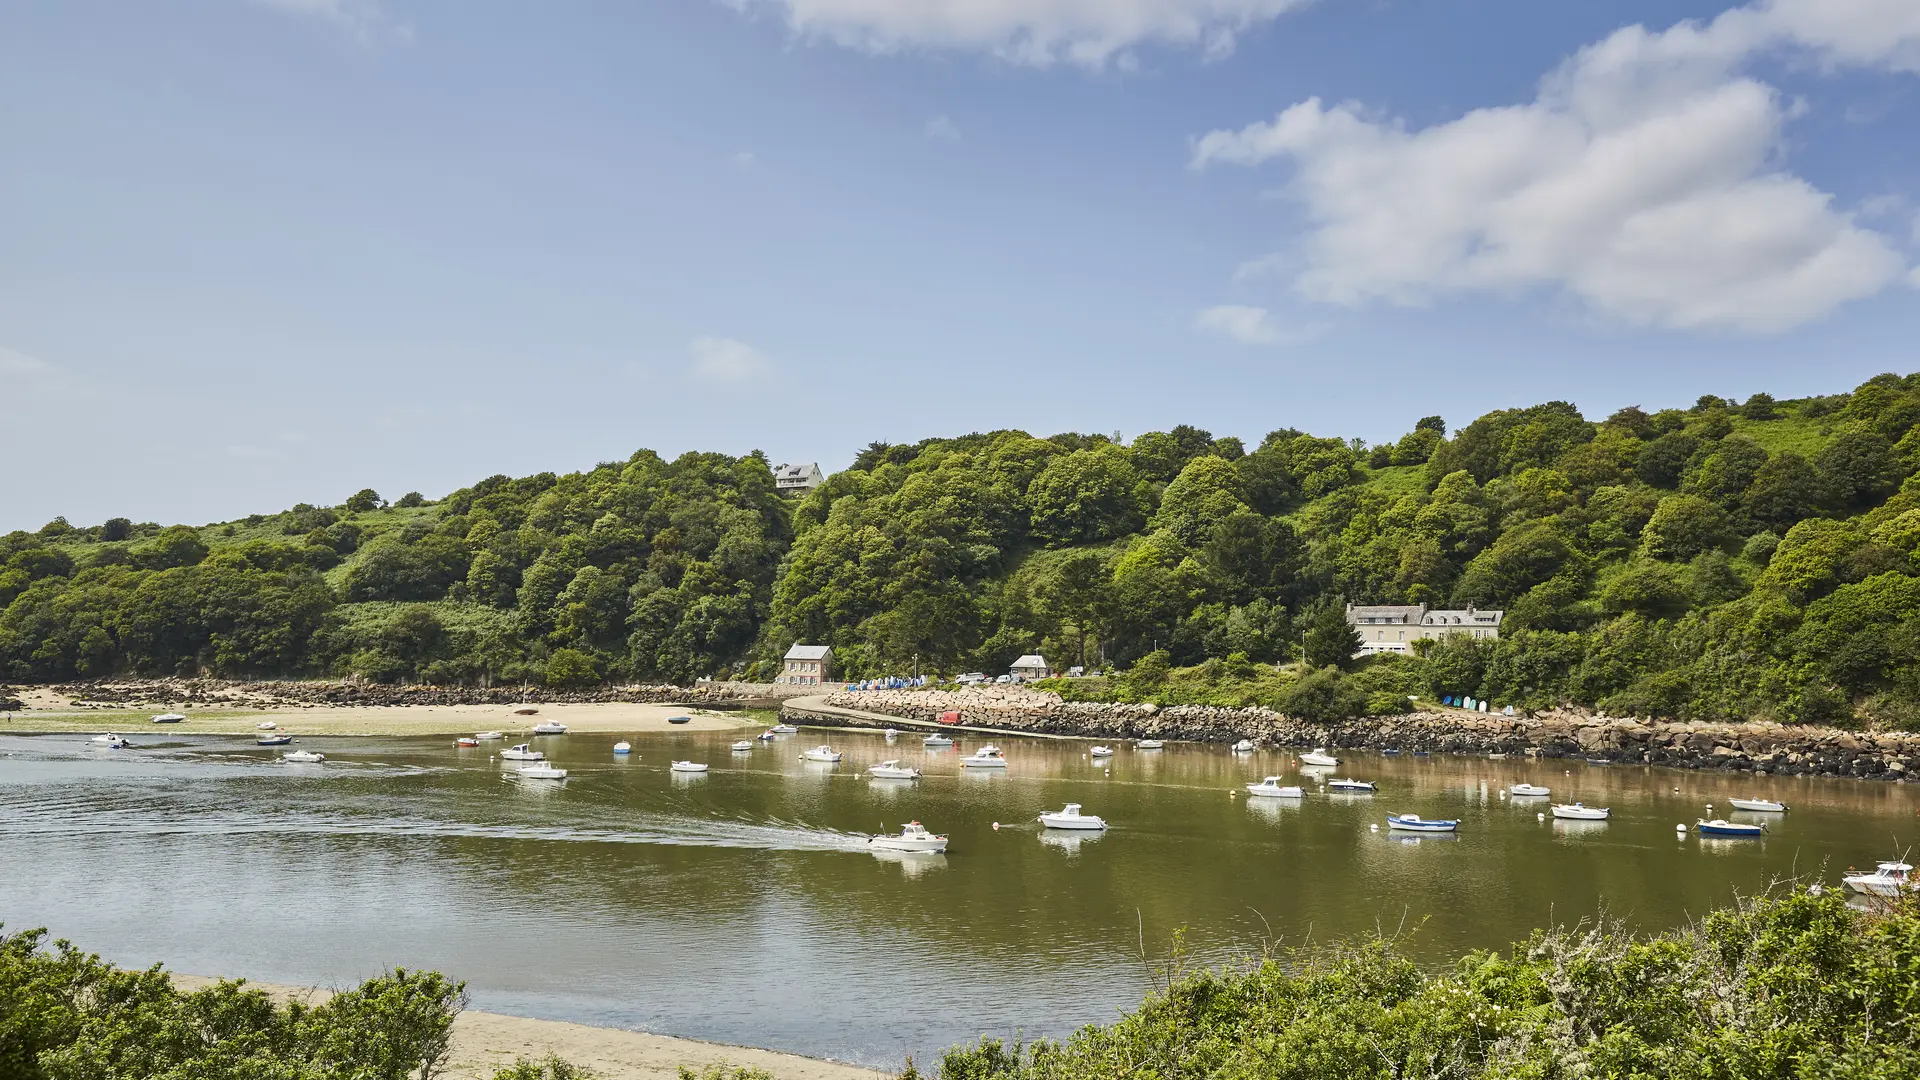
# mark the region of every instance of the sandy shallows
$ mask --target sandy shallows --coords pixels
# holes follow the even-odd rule
[[[594,1070],[604,1080],[673,1080],[682,1065],[698,1069],[716,1063],[757,1067],[771,1072],[777,1080],[879,1080],[890,1075],[852,1066],[776,1052],[576,1024],[467,1011],[455,1018],[450,1065],[443,1075],[468,1080],[488,1080],[496,1069],[513,1063],[516,1058],[544,1059],[549,1053]],[[280,999],[298,997],[317,1002],[328,996],[328,992],[267,984],[248,983]],[[183,990],[194,991],[215,982],[213,978],[174,974],[174,983]]]
[[[252,734],[261,722],[271,720],[283,731],[296,735],[454,736],[495,729],[511,736],[528,736],[534,723],[557,720],[577,732],[711,731],[758,725],[762,722],[734,714],[708,712],[692,707],[631,703],[583,703],[528,706],[460,705],[346,706],[287,707],[261,710],[185,709],[186,721],[171,725],[153,725],[150,717],[166,709],[120,710],[86,709],[74,707],[31,708],[0,721],[0,733],[59,731],[119,731],[134,737],[150,731],[174,734]],[[668,725],[668,717],[689,716],[687,725]],[[534,715],[518,715],[516,708],[535,708]]]

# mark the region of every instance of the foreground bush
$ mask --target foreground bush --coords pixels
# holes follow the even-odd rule
[[[1087,1027],[1066,1041],[1010,1046],[990,1040],[946,1052],[938,1069],[941,1080],[1085,1080],[1126,1077],[1309,1080],[1436,1077],[1547,1080],[1564,1077],[1783,1078],[1841,1077],[1882,1080],[1920,1075],[1920,903],[1910,901],[1882,914],[1856,913],[1836,894],[1798,890],[1714,913],[1693,928],[1654,937],[1633,936],[1613,926],[1539,932],[1505,956],[1474,952],[1443,973],[1425,973],[1384,943],[1270,957],[1246,968],[1178,977],[1115,1025]]]
[[[262,991],[227,981],[188,994],[177,990],[160,966],[137,972],[122,971],[62,941],[46,946],[44,930],[0,936],[0,1078],[7,1080],[257,1080],[431,1080],[446,1063],[453,1019],[466,1003],[465,987],[436,973],[391,972],[312,1007],[300,1002],[277,1004]]]

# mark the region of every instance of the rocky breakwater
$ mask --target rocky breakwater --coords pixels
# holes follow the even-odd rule
[[[729,703],[751,699],[751,693],[732,685],[703,685],[690,688],[667,685],[639,685],[562,689],[523,685],[484,687],[385,684],[351,681],[266,681],[254,682],[202,679],[159,679],[155,680],[119,680],[66,684],[50,688],[77,707],[126,708],[154,706],[232,708],[343,707],[423,705],[506,705],[526,703],[590,703],[613,702],[664,703]],[[11,696],[0,687],[0,697]]]
[[[1903,781],[1920,768],[1920,733],[1855,731],[1754,722],[1674,722],[1613,717],[1571,707],[1513,716],[1443,708],[1331,724],[1311,722],[1263,708],[1069,702],[1052,693],[1000,686],[947,690],[837,692],[825,697],[828,706],[927,722],[956,711],[962,724],[1093,738],[1224,742],[1247,738],[1266,745],[1419,750],[1434,752],[1522,754],[1786,775],[1820,775]],[[792,711],[793,719],[859,725],[857,718]]]

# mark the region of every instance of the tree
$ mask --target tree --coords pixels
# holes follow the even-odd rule
[[[1821,500],[1822,487],[1819,475],[1805,458],[1791,451],[1772,456],[1757,472],[1742,497],[1743,508],[1755,522],[1782,533],[1801,520],[1815,513]]]
[[[567,688],[578,688],[592,685],[598,682],[600,678],[594,658],[586,652],[571,648],[559,648],[552,653],[545,667],[544,681],[547,686]]]
[[[345,509],[352,513],[364,513],[378,508],[383,505],[383,501],[377,492],[369,487],[357,492],[346,500]]]
[[[1328,666],[1311,671],[1290,683],[1281,692],[1278,703],[1281,713],[1315,722],[1328,723],[1356,718],[1367,713],[1367,693],[1345,676],[1339,668]]]
[[[101,527],[100,533],[102,541],[111,542],[117,542],[129,539],[132,532],[132,522],[126,517],[115,517],[107,520]]]
[[[1148,504],[1144,482],[1121,447],[1106,445],[1052,457],[1033,481],[1027,492],[1034,535],[1056,544],[1090,543],[1113,539],[1138,530],[1146,520]]]
[[[1351,667],[1361,647],[1362,639],[1357,629],[1348,622],[1344,609],[1338,602],[1329,601],[1322,604],[1315,612],[1303,637],[1303,659],[1308,666],[1315,668],[1330,667],[1344,669]]]
[[[1719,506],[1697,495],[1673,495],[1662,499],[1642,533],[1642,550],[1654,558],[1676,561],[1690,560],[1694,556],[1727,543],[1733,534],[1727,514]]]
[[[419,491],[410,491],[401,496],[393,505],[400,508],[415,508],[425,504],[425,499]]]

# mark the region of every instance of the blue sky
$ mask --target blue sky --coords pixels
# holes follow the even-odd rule
[[[1596,417],[1624,404],[1683,405],[1702,393],[1795,395],[1844,389],[1879,371],[1920,369],[1920,4],[1912,0],[1762,0],[1754,5],[1403,0],[682,0],[541,4],[486,0],[181,0],[165,3],[0,2],[0,529],[111,517],[198,522],[340,499],[363,486],[436,495],[496,472],[572,471],[644,448],[750,451],[842,468],[860,445],[997,427],[1137,433],[1186,422],[1253,440],[1279,426],[1385,441],[1432,412],[1457,425],[1493,408],[1566,398]]]

